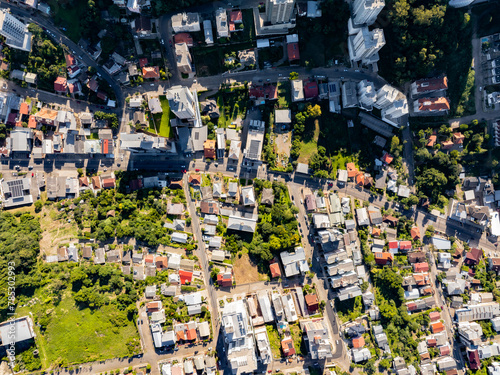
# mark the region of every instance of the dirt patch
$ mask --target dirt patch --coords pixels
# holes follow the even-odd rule
[[[56,209],[50,209],[44,208],[42,213],[40,222],[42,231],[42,238],[40,242],[40,247],[43,254],[50,255],[56,255],[58,246],[63,243],[67,243],[71,240],[76,239],[78,232],[77,226],[73,222],[69,223],[67,219],[57,219],[58,213]]]
[[[237,258],[234,263],[233,272],[234,270],[234,277],[237,285],[245,284],[250,283],[267,280],[267,275],[259,273],[256,265],[252,262],[247,254],[243,254],[241,258]]]

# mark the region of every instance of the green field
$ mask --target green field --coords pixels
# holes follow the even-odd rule
[[[70,292],[65,292],[60,303],[47,310],[47,304],[37,303],[30,307],[22,307],[17,310],[17,314],[21,316],[31,313],[38,317],[50,314],[50,320],[44,333],[40,335],[40,328],[36,326],[37,342],[41,357],[43,369],[52,366],[74,364],[127,356],[133,354],[133,349],[140,346],[138,333],[134,323],[127,320],[126,313],[118,310],[115,305],[106,305],[94,311],[87,308],[80,309],[75,303]]]
[[[78,42],[81,37],[82,31],[80,25],[80,19],[83,13],[84,14],[87,7],[87,2],[83,1],[77,1],[72,3],[73,5],[63,8],[60,1],[55,0],[48,0],[47,2],[50,6],[53,16],[54,23],[57,25],[61,25],[67,29],[66,33],[69,38],[75,42]]]
[[[272,352],[273,358],[281,358],[281,341],[279,333],[275,325],[273,324],[271,325],[267,324],[266,327]]]
[[[284,81],[278,81],[278,104],[280,108],[289,108],[290,104],[291,94],[291,87],[290,81],[286,80]]]
[[[172,138],[173,136],[172,129],[170,123],[170,119],[174,116],[170,110],[168,101],[164,95],[159,97],[162,109],[162,113],[152,114],[149,119],[149,123],[148,132],[154,133],[160,136],[168,138]]]
[[[220,114],[218,122],[219,127],[227,128],[235,119],[239,118],[243,119],[247,110],[249,97],[248,96],[248,90],[235,88],[227,91],[219,91],[215,96],[216,101],[219,108]]]
[[[314,121],[314,128],[306,128],[302,142],[301,150],[300,155],[297,162],[304,163],[308,163],[309,159],[317,150],[318,142],[320,131],[319,121]]]

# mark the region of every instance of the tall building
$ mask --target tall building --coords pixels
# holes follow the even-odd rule
[[[357,87],[358,91],[358,99],[360,106],[364,109],[368,110],[372,110],[374,104],[376,100],[377,93],[375,87],[372,82],[367,80],[363,80],[358,83]]]
[[[272,24],[287,23],[290,21],[293,11],[295,3],[295,0],[266,0],[266,20]]]
[[[257,361],[254,343],[254,334],[246,308],[242,300],[238,300],[226,304],[223,310],[221,319],[225,340],[227,347],[227,358],[231,368],[233,375],[252,373],[257,370]]]
[[[166,97],[169,102],[170,110],[174,113],[177,118],[176,121],[171,120],[172,126],[178,126],[201,127],[202,125],[196,91],[192,93],[187,87],[181,86],[174,86],[166,91]]]
[[[385,0],[355,0],[353,4],[353,20],[354,24],[359,25],[365,24],[369,26],[374,23],[378,15],[381,11],[385,5]]]
[[[362,64],[371,64],[377,62],[379,59],[378,51],[385,45],[385,37],[382,29],[375,29],[369,32],[368,26],[353,29],[348,41],[348,48],[351,61],[357,62],[361,61]]]
[[[32,34],[28,30],[28,26],[13,16],[5,10],[1,10],[0,13],[0,34],[6,38],[6,44],[11,47],[17,49],[23,50],[29,52],[31,51],[32,41]]]

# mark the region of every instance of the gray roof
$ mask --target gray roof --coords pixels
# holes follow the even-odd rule
[[[257,219],[251,218],[246,218],[235,216],[230,216],[228,220],[228,223],[227,228],[233,230],[248,232],[252,233],[255,232],[257,223]]]

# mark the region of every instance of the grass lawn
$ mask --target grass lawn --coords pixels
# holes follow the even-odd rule
[[[163,137],[170,138],[172,138],[173,134],[172,133],[172,129],[170,124],[171,112],[170,110],[168,101],[165,96],[161,96],[159,97],[163,113],[161,114],[161,118],[159,128],[159,135]]]
[[[300,155],[298,159],[298,162],[307,164],[310,158],[317,150],[318,142],[320,131],[319,121],[314,121],[314,128],[308,128],[306,127],[302,143]]]
[[[290,324],[289,326],[295,350],[297,355],[305,355],[306,353],[304,346],[303,347],[302,331],[299,325],[300,324]]]
[[[281,358],[281,342],[279,333],[275,325],[273,324],[267,324],[266,327],[269,339],[273,357],[274,359],[279,358]]]
[[[287,81],[278,81],[278,104],[280,108],[289,108],[290,104],[291,94],[291,86],[290,81],[286,80]]]
[[[87,2],[83,1],[76,1],[70,6],[65,9],[61,7],[60,2],[56,0],[49,0],[46,2],[50,5],[53,16],[54,23],[57,25],[61,25],[67,29],[66,33],[69,38],[75,42],[78,42],[81,37],[80,17],[84,14],[87,7]]]
[[[122,318],[125,313],[116,311],[116,308],[110,305],[105,306],[98,310],[80,309],[76,306],[70,292],[66,292],[60,303],[55,307],[51,304],[37,303],[30,307],[26,306],[16,310],[20,316],[32,313],[36,318],[50,313],[50,321],[45,332],[41,335],[39,327],[35,325],[35,330],[37,334],[37,343],[42,361],[42,367],[47,368],[52,365],[68,365],[119,357],[128,356],[132,354],[129,348],[140,348],[138,333],[134,323]]]

